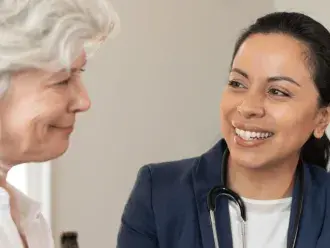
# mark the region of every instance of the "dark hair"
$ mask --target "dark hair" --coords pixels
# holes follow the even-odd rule
[[[307,60],[310,67],[312,76],[319,93],[319,98],[318,100],[320,108],[329,106],[330,102],[330,33],[324,26],[310,17],[300,13],[292,12],[273,12],[275,13],[268,14],[256,20],[256,22],[250,26],[243,32],[237,41],[234,49],[233,60],[242,43],[253,34],[266,34],[277,33],[289,35],[302,42],[307,48]],[[326,169],[329,160],[330,150],[330,142],[325,132],[322,138],[318,139],[312,134],[303,146],[301,150],[301,159],[307,163],[316,165]]]

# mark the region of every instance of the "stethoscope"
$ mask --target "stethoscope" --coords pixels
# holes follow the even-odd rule
[[[219,242],[217,232],[216,222],[215,218],[216,204],[216,199],[219,197],[226,197],[230,200],[235,203],[238,208],[240,213],[239,218],[241,233],[241,239],[243,248],[246,248],[246,224],[247,218],[245,205],[242,199],[238,194],[227,187],[227,171],[228,163],[229,151],[230,150],[226,149],[223,155],[222,164],[221,180],[221,184],[212,188],[209,192],[207,198],[207,203],[210,215],[211,224],[215,247],[215,248],[219,248]],[[304,173],[303,166],[300,160],[299,162],[296,175],[299,176],[299,183],[298,204],[296,216],[295,221],[293,228],[293,239],[287,243],[287,248],[295,248],[299,229],[299,225],[303,210],[304,192]]]

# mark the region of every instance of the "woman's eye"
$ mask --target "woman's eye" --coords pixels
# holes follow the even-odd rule
[[[234,88],[246,88],[244,85],[236,81],[232,80],[233,81],[229,81],[229,86],[233,87]]]
[[[56,85],[68,85],[70,80],[71,79],[69,79],[56,83]]]
[[[271,93],[273,95],[278,96],[289,97],[290,95],[284,92],[277,89],[273,89],[275,88],[271,89],[270,88],[269,93]]]

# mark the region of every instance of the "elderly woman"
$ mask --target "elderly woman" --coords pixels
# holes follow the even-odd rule
[[[53,247],[52,236],[44,219],[39,213],[37,205],[30,199],[6,183],[6,175],[13,166],[23,163],[47,161],[56,158],[65,152],[68,148],[70,135],[73,130],[75,123],[76,114],[88,110],[90,106],[90,100],[81,81],[81,73],[84,69],[88,55],[85,48],[98,46],[106,37],[118,30],[118,19],[110,4],[105,0],[5,0],[0,2],[0,106],[0,247],[5,248],[11,247],[16,248],[44,248]]]

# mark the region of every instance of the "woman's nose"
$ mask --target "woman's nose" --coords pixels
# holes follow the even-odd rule
[[[249,118],[254,118],[252,117],[258,118],[262,117],[265,115],[265,111],[263,103],[263,101],[260,97],[256,96],[248,96],[250,97],[246,97],[238,107],[237,105],[237,111],[244,117],[248,119]]]
[[[73,88],[72,91],[72,101],[69,107],[70,112],[83,112],[88,111],[91,106],[91,101],[89,97],[86,89],[81,82],[77,82]]]

